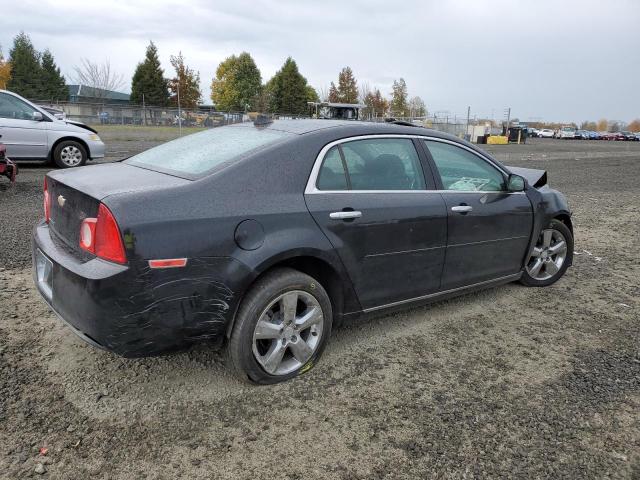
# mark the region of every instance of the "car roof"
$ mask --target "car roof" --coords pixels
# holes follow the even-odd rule
[[[448,134],[418,126],[414,126],[400,125],[388,122],[378,122],[347,120],[315,119],[284,119],[282,120],[275,120],[271,123],[267,125],[254,127],[252,123],[247,122],[233,125],[233,127],[266,128],[266,129],[282,131],[293,134],[302,135],[324,130],[335,129],[337,134],[340,130],[349,129],[350,135],[357,134],[402,134],[425,135],[447,138],[456,138]]]

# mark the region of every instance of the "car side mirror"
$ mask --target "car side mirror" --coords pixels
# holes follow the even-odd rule
[[[514,174],[510,174],[508,178],[507,187],[508,192],[520,192],[525,190],[526,184],[525,179],[521,176]]]
[[[42,121],[44,118],[41,112],[35,111],[34,111],[32,115],[32,120],[35,121]]]

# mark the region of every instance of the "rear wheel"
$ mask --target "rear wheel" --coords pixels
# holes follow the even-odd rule
[[[261,279],[252,287],[240,306],[228,347],[228,357],[235,371],[242,379],[261,384],[271,384],[281,382],[306,372],[314,366],[321,355],[330,335],[332,324],[332,311],[330,299],[322,286],[313,278],[296,270],[283,268],[273,271]]]
[[[542,230],[530,257],[525,267],[521,282],[528,286],[547,286],[552,284],[562,277],[572,260],[574,244],[571,232],[567,226],[558,220],[552,220],[549,226]]]
[[[86,149],[83,145],[76,141],[68,140],[59,143],[55,148],[53,154],[53,159],[56,165],[60,168],[71,168],[81,166],[85,164],[88,158]]]

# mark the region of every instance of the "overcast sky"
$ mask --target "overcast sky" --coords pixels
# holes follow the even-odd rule
[[[471,106],[472,115],[501,117],[505,107],[512,107],[512,116],[525,120],[579,121],[604,117],[628,121],[640,116],[640,0],[589,1],[534,0],[530,1],[451,0],[390,2],[369,0],[336,1],[270,0],[261,1],[243,0],[219,1],[109,0],[0,0],[3,16],[0,43],[6,57],[14,36],[22,30],[29,34],[37,50],[50,49],[70,84],[73,79],[73,68],[82,56],[98,62],[108,58],[114,68],[128,79],[124,91],[130,91],[130,79],[137,63],[142,59],[149,40],[156,42],[166,76],[172,74],[168,56],[182,51],[188,64],[200,72],[203,96],[209,104],[210,84],[218,63],[231,54],[247,51],[254,57],[265,82],[277,71],[287,56],[292,56],[311,85],[317,89],[328,86],[343,66],[350,65],[359,81],[365,81],[389,95],[394,78],[404,77],[411,95],[422,96],[430,112],[443,111],[465,116],[467,105]]]

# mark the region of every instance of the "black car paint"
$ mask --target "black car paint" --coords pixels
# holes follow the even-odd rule
[[[49,173],[50,178],[103,202],[115,215],[124,238],[128,262],[125,266],[79,255],[77,246],[61,240],[54,227],[41,223],[34,229],[34,256],[39,249],[54,262],[53,309],[71,325],[98,344],[123,356],[143,356],[160,353],[200,340],[219,340],[228,334],[242,297],[257,277],[276,265],[296,263],[329,272],[339,283],[333,286],[336,320],[407,303],[430,300],[461,291],[459,278],[440,286],[438,272],[446,271],[446,229],[459,229],[461,244],[468,243],[463,227],[450,224],[447,203],[462,201],[454,195],[448,199],[431,192],[434,201],[425,203],[420,194],[377,195],[378,208],[367,206],[367,194],[352,194],[349,204],[367,208],[367,218],[353,222],[336,222],[324,228],[320,219],[330,212],[348,205],[303,194],[316,157],[325,145],[342,138],[373,134],[426,135],[460,143],[489,159],[488,155],[474,146],[446,134],[413,127],[373,123],[299,120],[275,123],[269,128],[280,128],[300,134],[291,139],[252,153],[236,163],[222,165],[207,175],[193,181],[121,163],[99,165]],[[521,237],[528,228],[526,240],[503,243],[521,262],[471,283],[478,288],[516,279],[529,253],[541,229],[557,215],[570,215],[563,196],[550,189],[527,186],[525,195],[533,212],[533,223],[517,220],[523,205],[508,207],[518,225],[514,234],[490,209],[502,203],[509,194],[493,194],[475,199],[487,211],[479,217],[488,235],[493,227],[505,229],[499,235]],[[188,258],[185,268],[149,269],[148,259]],[[436,183],[427,151],[419,149],[428,186]],[[464,264],[464,269],[483,268],[483,258],[471,258]],[[394,221],[384,221],[385,206],[392,208]],[[224,128],[256,128],[249,124]],[[344,242],[356,242],[351,252]],[[421,269],[419,262],[426,262],[432,267]],[[426,235],[419,230],[426,228],[432,233]]]

